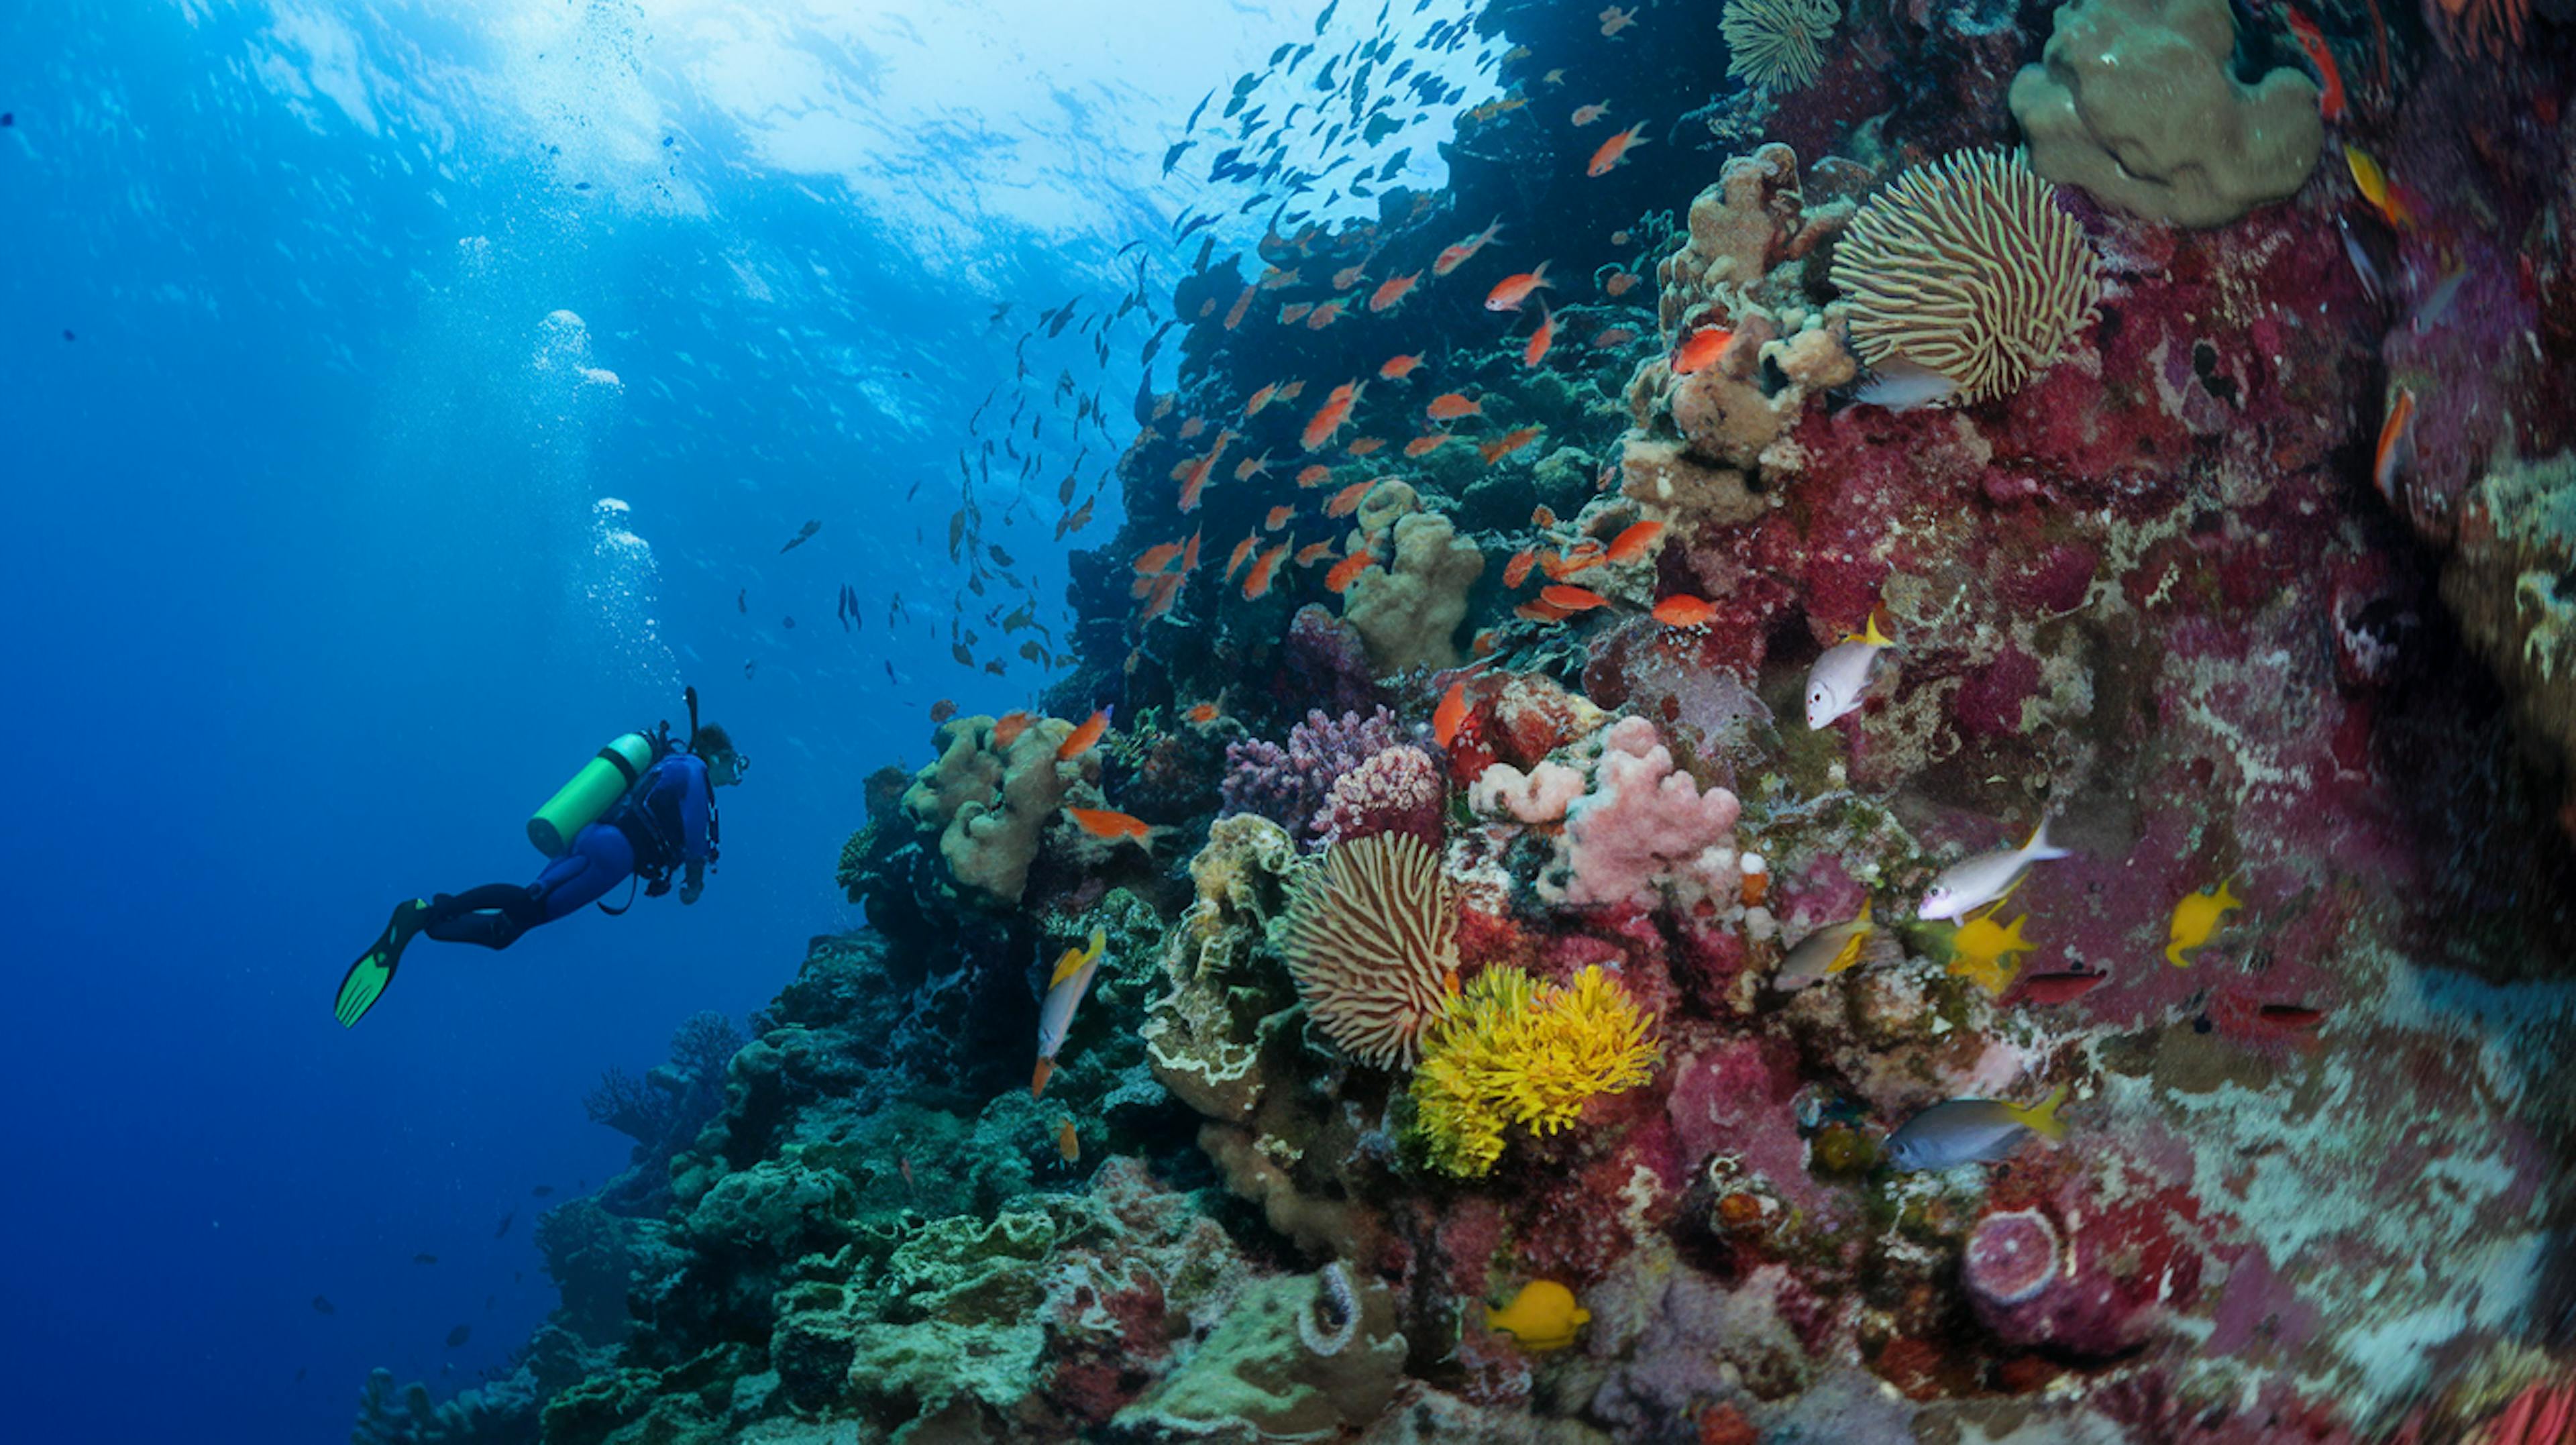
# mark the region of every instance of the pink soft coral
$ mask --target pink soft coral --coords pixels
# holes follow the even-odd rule
[[[1442,840],[1447,783],[1438,764],[1420,748],[1401,745],[1381,750],[1335,780],[1309,825],[1312,834],[1327,845],[1390,832],[1409,833],[1436,849]]]
[[[1677,771],[1652,722],[1632,715],[1609,728],[1594,776],[1593,790],[1568,807],[1566,828],[1572,878],[1565,897],[1574,904],[1650,903],[1657,880],[1694,881],[1705,887],[1721,882],[1718,873],[1732,873],[1731,860],[1704,859],[1702,855],[1727,844],[1741,808],[1736,796],[1720,786],[1701,791],[1688,773]]]

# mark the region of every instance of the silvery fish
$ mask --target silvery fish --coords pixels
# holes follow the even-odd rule
[[[2045,820],[2020,848],[2000,850],[1972,857],[1940,872],[1927,891],[1918,912],[1920,919],[1962,921],[1967,914],[2006,895],[2031,863],[2069,857],[2072,852],[2048,844]]]
[[[1900,359],[1891,359],[1873,368],[1871,378],[1855,393],[1854,402],[1900,412],[1945,404],[1957,393],[1958,383],[1948,376]]]
[[[1039,1020],[1037,1058],[1032,1083],[1032,1098],[1040,1098],[1055,1067],[1054,1058],[1064,1041],[1077,1008],[1094,979],[1105,945],[1105,930],[1095,928],[1085,948],[1068,948],[1052,973]]]
[[[1894,645],[1876,629],[1874,611],[1865,623],[1864,633],[1847,639],[1826,650],[1810,670],[1806,691],[1806,716],[1810,729],[1820,729],[1858,709],[1871,680],[1873,665],[1879,654]]]
[[[1790,950],[1772,976],[1772,987],[1785,992],[1795,992],[1856,964],[1862,950],[1874,930],[1869,903],[1865,900],[1861,913],[1850,921],[1816,928]]]
[[[2029,1108],[1993,1100],[1961,1099],[1938,1104],[1914,1116],[1887,1140],[1887,1158],[1895,1168],[1907,1171],[1940,1170],[1971,1162],[1991,1162],[2008,1156],[2018,1145],[2025,1129],[2053,1140],[2063,1139],[2064,1127],[2055,1115],[2068,1093],[2061,1085],[2041,1104]]]

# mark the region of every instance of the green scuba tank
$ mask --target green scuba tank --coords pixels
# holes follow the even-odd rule
[[[604,747],[527,822],[529,841],[548,858],[561,858],[569,852],[572,840],[582,828],[604,816],[653,762],[653,744],[645,734],[630,731]]]

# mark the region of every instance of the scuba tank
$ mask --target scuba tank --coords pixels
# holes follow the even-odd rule
[[[531,843],[549,858],[561,858],[570,851],[571,841],[583,827],[602,818],[657,759],[653,740],[642,732],[628,732],[599,750],[526,824]]]

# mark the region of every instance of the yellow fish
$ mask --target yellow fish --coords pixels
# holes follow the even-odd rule
[[[2204,890],[2187,895],[2176,904],[2171,919],[2165,956],[2175,967],[2187,967],[2191,961],[2183,956],[2187,950],[2196,950],[2208,943],[2216,931],[2223,913],[2244,906],[2230,891],[2227,880],[2222,880],[2214,893]]]
[[[2010,924],[1999,926],[1992,920],[2000,908],[1990,908],[1963,923],[1954,937],[1950,971],[1973,981],[1993,995],[2000,995],[2011,983],[2019,968],[2012,955],[2030,951],[2036,946],[2026,941],[2020,931],[2027,915],[2017,916]]]
[[[2343,148],[2348,168],[2357,189],[2365,200],[2393,227],[2411,230],[2414,218],[2394,192],[2385,174],[2375,160],[2357,147],[2347,143]]]
[[[1592,1318],[1566,1286],[1542,1278],[1525,1285],[1508,1305],[1498,1311],[1488,1311],[1487,1322],[1491,1328],[1509,1333],[1522,1348],[1533,1352],[1560,1349],[1573,1343],[1579,1327]]]

